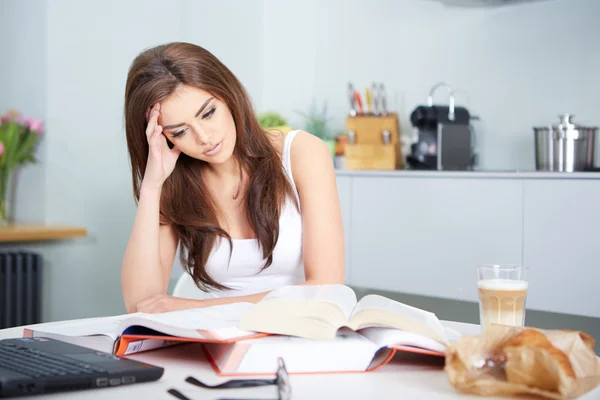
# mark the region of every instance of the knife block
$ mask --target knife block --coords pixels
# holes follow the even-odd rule
[[[403,168],[400,138],[399,120],[396,113],[389,113],[385,115],[366,115],[348,116],[345,121],[346,131],[354,131],[354,143],[347,143],[344,147],[345,158],[344,165],[344,169],[357,170],[391,170]],[[390,132],[389,144],[385,144],[383,133],[386,130]]]

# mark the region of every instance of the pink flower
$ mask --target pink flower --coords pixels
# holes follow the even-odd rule
[[[36,119],[31,119],[29,122],[29,126],[30,130],[38,134],[41,134],[44,130],[44,125],[43,121]]]
[[[18,116],[17,118],[17,122],[22,125],[26,127],[30,130],[37,134],[41,134],[43,132],[44,128],[44,123],[40,120],[34,118],[23,116]]]
[[[0,140],[0,158],[3,154],[5,149],[3,144]]]
[[[22,116],[18,116],[17,118],[17,122],[21,125],[23,125],[27,127],[29,127],[30,123],[32,120],[32,118],[30,117]]]

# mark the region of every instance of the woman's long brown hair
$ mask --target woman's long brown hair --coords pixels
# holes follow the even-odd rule
[[[280,155],[258,122],[248,96],[243,86],[233,73],[212,54],[200,46],[178,42],[158,46],[144,51],[136,57],[129,69],[126,85],[124,112],[127,143],[132,169],[134,199],[139,202],[140,188],[149,152],[145,131],[147,125],[145,113],[154,104],[167,98],[181,85],[188,85],[202,89],[217,97],[227,105],[234,119],[237,138],[233,155],[249,177],[248,188],[245,194],[245,214],[261,247],[265,261],[264,269],[271,265],[275,246],[279,235],[279,216],[284,200],[289,197],[296,202],[291,186],[282,168]],[[201,172],[206,163],[181,153],[173,172],[163,185],[160,203],[160,221],[173,227],[181,247],[181,264],[192,277],[197,286],[203,290],[228,288],[212,279],[204,269],[210,252],[218,237],[228,239],[232,251],[233,245],[230,235],[219,226],[217,218],[217,207],[201,178]]]

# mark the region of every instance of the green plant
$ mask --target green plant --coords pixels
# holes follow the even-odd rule
[[[267,111],[257,115],[258,120],[261,126],[265,129],[273,128],[277,127],[286,126],[288,123],[286,119],[278,113],[273,111]]]
[[[323,102],[323,107],[319,110],[317,107],[316,101],[313,101],[307,113],[300,111],[295,111],[305,119],[305,123],[304,130],[324,140],[332,140],[333,135],[328,125],[330,119],[327,115],[327,103]]]

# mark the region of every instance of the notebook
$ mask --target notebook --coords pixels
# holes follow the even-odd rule
[[[266,335],[260,333],[245,331],[238,328],[239,320],[254,304],[242,302],[231,304],[177,311],[159,314],[136,313],[106,317],[84,319],[45,324],[31,328],[24,329],[24,337],[47,337],[105,352],[113,353],[118,357],[188,342],[230,343],[235,341]]]

